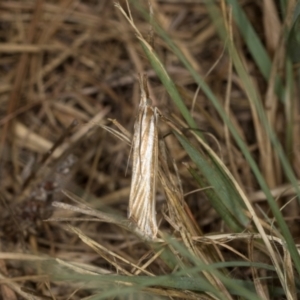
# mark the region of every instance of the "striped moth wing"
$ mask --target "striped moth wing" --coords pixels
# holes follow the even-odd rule
[[[151,101],[148,96],[147,81],[146,77],[144,75],[140,80],[141,98],[139,106],[138,115],[134,126],[134,130],[132,151],[133,159],[132,178],[128,212],[128,218],[136,225],[139,232],[148,239],[153,239],[156,237],[158,229],[156,221],[156,212],[155,208],[156,188],[157,167],[158,159],[158,137],[157,124],[158,116],[157,109],[151,106]]]

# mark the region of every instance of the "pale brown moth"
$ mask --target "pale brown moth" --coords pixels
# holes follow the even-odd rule
[[[156,185],[158,154],[158,132],[157,127],[158,113],[157,109],[151,106],[147,85],[147,76],[141,76],[140,83],[141,96],[137,118],[135,122],[132,149],[133,157],[132,178],[128,212],[128,218],[136,225],[138,230],[145,238],[150,239],[156,238],[158,229],[156,219],[155,201],[156,193]]]

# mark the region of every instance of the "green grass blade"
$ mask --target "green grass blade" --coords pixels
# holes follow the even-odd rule
[[[300,27],[300,3],[298,2],[296,6],[293,19],[294,19],[292,26],[288,35],[287,46],[287,52],[293,63],[299,63],[300,61],[300,35],[299,31]]]
[[[242,200],[237,200],[239,194],[232,189],[231,188],[232,186],[228,178],[224,178],[218,168],[210,163],[207,157],[203,157],[200,152],[193,147],[184,137],[175,132],[174,133],[181,144],[209,183],[209,184],[213,189],[213,191],[205,191],[211,194],[214,192],[215,196],[209,198],[212,205],[216,210],[225,222],[230,228],[236,232],[239,232],[243,230],[249,221],[247,217],[243,214],[244,209],[241,205]],[[197,178],[197,174],[191,170],[190,170],[196,178]],[[198,182],[200,179],[198,176]]]
[[[156,73],[166,89],[171,98],[174,102],[182,114],[187,123],[190,128],[197,128],[197,126],[194,120],[191,116],[189,111],[183,101],[180,94],[177,89],[174,83],[167,73],[164,67],[160,61],[156,54],[149,46],[145,41],[141,40],[141,43],[144,50],[150,62]]]
[[[236,23],[253,58],[262,74],[267,81],[270,75],[271,69],[271,60],[258,36],[252,26],[237,0],[225,0],[230,6],[232,8],[232,12]],[[212,1],[206,1],[207,6],[210,9]]]

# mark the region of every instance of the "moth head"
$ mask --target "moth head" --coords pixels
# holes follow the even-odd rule
[[[147,74],[142,74],[139,76],[139,80],[141,95],[141,103],[151,105],[152,102],[149,96],[148,83],[147,85],[148,80],[147,78]]]

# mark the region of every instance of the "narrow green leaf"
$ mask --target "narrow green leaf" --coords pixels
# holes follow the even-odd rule
[[[287,52],[291,59],[293,63],[297,63],[300,62],[300,3],[298,2],[297,4],[294,12],[293,23],[288,36],[287,47]]]
[[[237,0],[226,0],[232,9],[233,14],[236,24],[237,24],[247,46],[253,58],[264,77],[267,81],[269,79],[271,68],[271,60],[258,36],[252,26]],[[206,1],[208,7],[213,1]]]
[[[211,189],[204,189],[203,191],[207,196],[212,206],[217,212],[225,223],[232,231],[237,232],[241,232],[244,228],[232,212],[227,208],[214,190],[213,188]],[[188,168],[189,171],[195,180],[196,180],[200,187],[204,188],[207,187],[206,181],[204,181],[199,175],[197,171],[192,168]]]
[[[242,200],[237,200],[238,196],[238,193],[232,189],[232,185],[229,178],[224,177],[220,171],[214,166],[209,162],[207,157],[203,157],[200,152],[193,147],[184,137],[175,132],[174,133],[181,144],[209,183],[217,197],[210,197],[213,206],[224,220],[228,226],[236,231],[242,231],[249,221],[247,217],[244,214],[244,209],[241,205]]]

